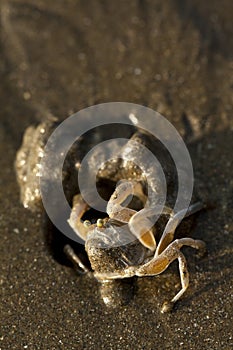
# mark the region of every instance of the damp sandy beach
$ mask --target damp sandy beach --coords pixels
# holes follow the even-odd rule
[[[233,107],[232,92],[233,82],[232,1],[167,0],[110,1],[90,0],[86,1],[62,0],[51,2],[40,0],[3,0],[1,4],[0,69],[1,82],[0,87],[0,199],[1,203],[0,278],[0,349],[47,349],[86,349],[90,350],[105,349],[191,349],[195,350],[208,349],[231,349],[233,345],[232,255],[233,251],[233,182],[232,178],[233,156]],[[57,243],[51,242],[50,229],[43,211],[34,214],[24,208],[20,202],[14,167],[16,153],[21,144],[24,131],[29,125],[36,124],[50,116],[56,116],[60,122],[77,111],[92,105],[111,101],[125,101],[147,106],[159,112],[170,121],[184,138],[191,155],[195,178],[195,188],[202,200],[210,207],[198,215],[189,236],[206,242],[208,254],[200,260],[190,248],[182,249],[187,259],[190,276],[190,287],[170,314],[161,314],[160,309],[164,300],[171,297],[181,287],[176,261],[162,274],[157,277],[138,278],[132,297],[127,303],[111,308],[106,307],[100,297],[99,285],[97,281],[84,275],[80,276],[62,260]]]

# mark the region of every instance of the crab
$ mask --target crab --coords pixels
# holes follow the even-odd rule
[[[202,209],[203,205],[199,202],[194,203],[188,208],[174,213],[169,202],[164,205],[159,219],[154,226],[153,220],[161,208],[156,200],[150,204],[147,208],[145,204],[147,199],[146,180],[147,173],[151,173],[151,164],[145,165],[144,169],[140,169],[135,163],[140,154],[140,150],[135,145],[134,140],[143,145],[154,145],[149,135],[141,130],[135,130],[122,150],[120,158],[114,159],[104,164],[97,174],[97,179],[100,191],[104,186],[108,187],[106,215],[96,221],[83,219],[91,209],[84,199],[81,193],[73,193],[73,202],[70,216],[68,222],[74,231],[85,243],[85,247],[91,266],[91,270],[86,266],[75,252],[71,244],[65,244],[64,251],[68,257],[83,273],[87,273],[93,276],[102,284],[135,276],[140,277],[160,275],[176,258],[179,263],[179,270],[181,282],[181,289],[171,300],[163,302],[161,313],[171,311],[174,305],[181,297],[189,286],[189,275],[185,256],[181,251],[182,246],[189,246],[199,251],[200,255],[204,254],[206,247],[203,241],[190,238],[174,239],[176,229],[183,217],[189,216]],[[42,123],[36,129],[28,128],[23,144],[17,155],[16,168],[21,189],[21,198],[25,206],[33,209],[40,199],[38,177],[33,177],[41,158],[46,140],[44,130],[51,131],[51,124]],[[151,189],[155,194],[155,198],[159,197],[159,188],[156,176],[154,176],[150,184]],[[132,200],[128,205],[124,204],[130,196]]]
[[[169,207],[164,207],[161,215],[168,215],[169,219],[161,238],[157,246],[153,231],[145,231],[144,228],[145,221],[149,220],[154,214],[154,209],[136,211],[129,208],[122,207],[122,204],[131,193],[133,185],[134,189],[141,185],[137,182],[123,182],[117,186],[110,199],[107,206],[107,210],[108,218],[102,219],[98,219],[95,224],[91,224],[88,220],[82,221],[81,219],[83,215],[89,208],[80,195],[75,196],[74,203],[69,223],[74,230],[85,242],[85,248],[94,271],[93,274],[96,279],[101,282],[105,282],[114,279],[121,279],[136,276],[141,277],[158,275],[166,270],[169,265],[178,258],[181,283],[182,289],[169,301],[165,301],[162,306],[161,311],[163,313],[171,311],[174,305],[181,297],[189,286],[189,276],[186,259],[180,249],[184,246],[188,246],[199,250],[200,256],[205,253],[206,247],[203,241],[190,238],[185,238],[177,239],[173,241],[176,227],[184,213],[181,211],[175,214]],[[71,247],[67,245],[65,251],[72,261],[80,267],[85,274],[90,272],[74,252]],[[111,243],[117,243],[122,244],[121,240],[123,236],[131,234],[135,235],[136,241],[128,245],[119,247],[111,247]],[[189,207],[185,214],[185,217],[193,214],[202,209],[202,204],[198,202]],[[114,265],[107,263],[114,257]],[[127,227],[121,225],[127,223]],[[131,255],[133,250],[134,256]]]

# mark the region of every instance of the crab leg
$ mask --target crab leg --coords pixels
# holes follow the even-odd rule
[[[73,201],[73,205],[70,217],[68,220],[69,225],[71,226],[76,234],[85,241],[86,241],[87,235],[89,231],[90,227],[89,228],[85,226],[81,220],[81,219],[83,215],[89,208],[89,207],[83,199],[80,193],[74,197]]]
[[[109,217],[119,221],[123,223],[129,223],[130,219],[137,215],[137,211],[122,206],[122,203],[126,200],[129,195],[133,194],[137,196],[142,200],[144,200],[145,196],[142,191],[141,184],[137,182],[121,182],[116,188],[109,201],[107,207],[107,212]],[[154,251],[156,247],[156,242],[152,230],[144,228],[153,226],[147,217],[143,215],[139,216],[140,224],[135,218],[134,223],[131,231],[139,240],[142,244],[151,250]]]
[[[201,202],[197,202],[189,207],[190,208],[186,209],[180,211],[175,214],[171,213],[171,216],[165,228],[162,236],[156,250],[155,256],[157,256],[162,253],[167,246],[173,241],[174,237],[175,231],[180,222],[181,222],[182,218],[187,217],[203,209],[203,205]]]
[[[123,207],[122,204],[127,198],[127,197],[131,195],[135,195],[139,197],[142,201],[144,200],[145,196],[142,191],[140,183],[136,182],[137,181],[133,182],[126,181],[122,182],[121,182],[117,185],[115,190],[109,200],[106,210],[109,216],[109,217],[124,223],[127,223],[132,216],[136,213],[136,211],[132,209]]]
[[[131,232],[132,233],[136,236],[143,245],[148,248],[152,251],[154,251],[156,247],[156,243],[154,237],[154,233],[153,236],[153,240],[148,241],[150,238],[147,233],[153,231],[149,230],[154,226],[153,219],[158,218],[162,214],[172,215],[173,211],[169,208],[165,206],[162,206],[158,205],[158,206],[150,208],[145,208],[134,214],[130,219],[128,224]]]
[[[82,273],[87,273],[91,271],[82,263],[82,262],[71,247],[71,246],[67,244],[64,248],[64,252],[69,260],[76,266],[77,266],[81,269]]]
[[[143,237],[143,233],[147,231],[154,224],[150,220],[158,215],[162,214],[160,213],[170,215],[170,219],[169,219],[159,243],[156,250],[155,257],[162,253],[167,246],[173,241],[176,228],[177,228],[183,217],[187,217],[199,211],[203,208],[203,203],[197,202],[189,207],[186,211],[186,209],[180,211],[175,214],[171,208],[165,206],[160,208],[160,206],[149,208],[145,208],[136,213],[130,218],[129,223],[130,231],[140,240],[142,244],[148,247],[145,243]]]
[[[205,251],[205,243],[200,240],[196,240],[189,238],[184,238],[173,241],[159,256],[155,256],[151,261],[146,264],[139,267],[137,271],[136,270],[136,275],[140,276],[151,275],[156,275],[164,271],[168,266],[172,262],[176,259],[178,259],[181,282],[182,288],[175,296],[172,300],[164,303],[162,307],[161,312],[167,312],[171,310],[175,302],[180,299],[180,298],[186,290],[189,284],[189,277],[186,260],[183,254],[180,250],[181,247],[185,245],[199,250],[202,255]]]

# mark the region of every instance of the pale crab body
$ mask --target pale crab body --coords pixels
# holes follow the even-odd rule
[[[105,227],[100,228],[96,226],[90,233],[85,243],[85,248],[89,258],[91,265],[95,270],[96,276],[100,273],[120,273],[124,271],[124,269],[130,266],[135,266],[143,263],[147,255],[147,248],[142,245],[139,241],[134,239],[133,235],[128,231],[126,227],[121,227],[107,223]]]
[[[115,159],[105,162],[97,172],[96,181],[98,190],[107,199],[106,214],[105,219],[93,220],[83,220],[83,216],[87,213],[90,208],[71,180],[71,174],[78,168],[73,164],[78,164],[79,145],[74,146],[65,165],[64,178],[70,181],[64,181],[67,197],[73,199],[73,203],[70,217],[68,221],[74,231],[85,243],[85,248],[93,271],[89,271],[69,244],[64,247],[64,251],[71,261],[80,267],[83,272],[92,273],[98,281],[103,282],[136,276],[140,277],[157,275],[163,272],[173,260],[178,259],[182,287],[172,300],[163,304],[161,311],[165,312],[171,310],[175,302],[180,298],[187,288],[189,283],[189,276],[185,257],[179,249],[184,245],[191,246],[203,253],[206,245],[202,241],[189,238],[182,238],[174,241],[175,230],[183,217],[191,215],[202,208],[201,204],[197,203],[182,211],[174,213],[172,209],[172,200],[175,190],[173,186],[174,180],[168,166],[167,177],[167,187],[171,189],[165,205],[160,201],[162,192],[160,178],[157,171],[143,152],[143,147],[138,147],[138,145],[146,146],[156,153],[158,144],[152,140],[150,136],[141,130],[131,131],[131,136]],[[43,155],[43,148],[45,144],[44,130],[46,129],[46,122],[36,129],[30,128],[26,133],[23,144],[17,155],[16,166],[21,192],[21,197],[25,206],[34,208],[36,198],[36,205],[40,198],[38,179],[34,176],[40,159]],[[97,157],[94,154],[89,170],[93,172],[93,165]],[[141,156],[144,160],[142,167],[138,166],[138,160]],[[161,217],[154,226],[155,216],[159,213]],[[130,195],[132,199],[129,205],[124,205]],[[148,192],[153,194],[148,202]]]

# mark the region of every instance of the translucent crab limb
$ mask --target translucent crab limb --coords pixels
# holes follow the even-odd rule
[[[158,217],[162,214],[172,215],[174,211],[170,208],[165,206],[161,206],[157,206],[152,208],[145,208],[136,213],[130,219],[128,224],[129,224],[130,231],[137,237],[142,244],[151,250],[154,251],[156,247],[156,242],[154,236],[154,235],[151,230],[150,230],[153,225],[154,227],[153,220],[157,217]],[[153,239],[151,239],[152,236],[147,233],[150,232],[153,236]]]
[[[175,214],[171,208],[165,206],[160,208],[160,206],[149,208],[145,208],[138,212],[130,218],[129,223],[130,231],[140,240],[142,244],[149,248],[154,246],[146,244],[146,237],[148,240],[148,236],[142,236],[147,232],[148,232],[152,225],[153,225],[153,221],[149,220],[161,214],[166,214],[171,216],[165,228],[162,236],[156,250],[155,256],[157,256],[173,241],[174,237],[175,231],[180,222],[183,217],[187,217],[195,213],[203,208],[203,203],[197,202],[189,207],[188,209],[182,210]]]
[[[184,217],[187,217],[203,209],[203,205],[201,202],[197,202],[189,207],[190,208],[186,209],[180,211],[175,214],[171,213],[171,216],[165,228],[162,236],[156,250],[155,256],[157,256],[162,253],[163,250],[173,241],[176,228]]]
[[[148,262],[142,265],[138,266],[131,266],[127,268],[121,272],[111,273],[95,273],[95,277],[100,280],[106,280],[124,278],[135,276],[143,277],[144,276],[152,276],[157,275],[163,272],[174,260],[178,259],[181,282],[182,287],[180,291],[174,296],[172,300],[164,303],[162,307],[161,312],[167,312],[171,310],[175,302],[177,302],[186,290],[189,284],[189,277],[186,260],[183,254],[180,250],[181,247],[185,245],[200,250],[200,254],[205,252],[205,242],[198,240],[194,240],[190,238],[184,238],[176,240],[169,245],[159,256],[155,256]]]
[[[132,216],[136,213],[136,211],[132,209],[123,207],[122,204],[130,195],[134,195],[138,197],[143,201],[145,198],[145,196],[142,191],[141,184],[137,182],[133,182],[123,181],[125,182],[121,182],[117,185],[115,190],[109,200],[106,210],[109,216],[109,217],[124,223],[127,223],[131,217]]]
[[[138,212],[132,209],[123,207],[122,204],[127,198],[128,196],[133,194],[138,197],[143,201],[145,200],[145,196],[143,193],[141,184],[138,182],[121,182],[116,188],[109,201],[107,205],[107,212],[109,217],[119,221],[123,223],[128,223]],[[135,219],[133,223],[131,232],[139,239],[142,244],[151,250],[154,251],[156,247],[156,242],[153,233],[150,229],[146,230],[143,228],[147,227],[151,228],[151,223],[146,217],[138,216],[140,220],[140,222]]]
[[[91,228],[85,227],[85,226],[81,220],[81,219],[83,215],[89,208],[89,207],[80,194],[79,194],[74,197],[73,201],[73,205],[70,217],[68,220],[69,225],[71,226],[76,234],[85,241],[86,241],[87,235],[90,229]]]
[[[156,243],[153,232],[150,228],[154,225],[153,224],[146,216],[142,215],[136,215],[139,213],[136,213],[135,216],[132,216],[128,223],[129,225],[130,230],[134,235],[144,246],[152,251],[156,250]]]
[[[82,262],[78,256],[71,247],[71,246],[67,244],[64,248],[64,252],[69,260],[74,264],[74,265],[79,267],[82,273],[87,273],[91,271],[82,263]]]

